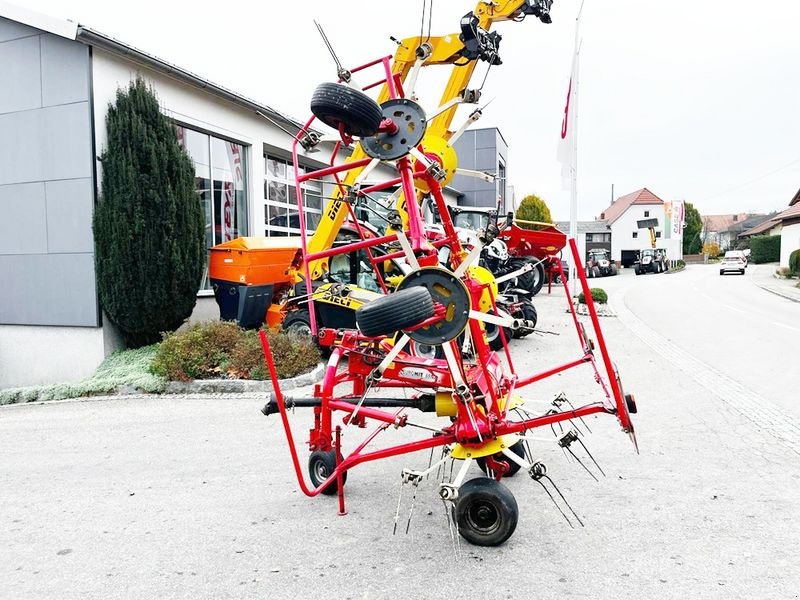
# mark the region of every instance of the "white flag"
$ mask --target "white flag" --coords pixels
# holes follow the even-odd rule
[[[575,168],[575,127],[577,107],[577,100],[579,65],[579,46],[576,39],[575,51],[573,57],[571,73],[562,121],[557,157],[562,164],[562,189],[571,189],[572,174]]]

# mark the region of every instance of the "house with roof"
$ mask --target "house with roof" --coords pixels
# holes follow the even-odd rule
[[[701,239],[705,243],[716,243],[722,251],[734,249],[739,236],[744,232],[763,223],[770,215],[749,213],[738,213],[734,214],[712,215],[703,216],[702,222]]]
[[[781,247],[780,254],[780,267],[789,267],[789,257],[793,251],[800,249],[800,189],[791,200],[787,209],[779,213],[772,220],[780,224]]]
[[[657,220],[655,228],[656,247],[666,250],[669,260],[677,260],[682,258],[682,234],[683,228],[681,203],[667,203],[645,187],[636,191],[620,197],[615,200],[602,212],[597,220],[604,222],[610,232],[611,254],[612,260],[616,261],[624,267],[632,266],[638,253],[643,249],[652,247],[649,229],[639,227],[639,222],[651,219]]]
[[[120,339],[98,302],[92,220],[102,178],[102,164],[97,158],[107,146],[105,116],[118,91],[140,76],[156,91],[162,110],[176,125],[176,134],[194,163],[197,193],[205,214],[207,247],[241,236],[276,236],[299,235],[300,218],[313,231],[336,182],[330,179],[304,183],[302,211],[298,211],[294,188],[292,143],[302,123],[298,120],[107,35],[71,21],[54,18],[0,1],[0,130],[4,138],[0,148],[0,278],[4,283],[4,301],[0,303],[0,388],[75,380],[90,375],[108,354],[119,348]],[[479,144],[480,168],[505,166],[505,152],[493,131],[484,130],[464,139]],[[194,314],[216,319],[219,314],[207,276],[201,284]],[[321,142],[328,152],[300,151],[299,169],[325,167],[334,142]],[[369,175],[377,180],[395,176],[394,171],[380,166]],[[444,194],[448,203],[457,203],[463,195],[449,187]],[[506,194],[499,187],[491,192],[492,202]],[[344,162],[348,151],[341,151],[339,159]],[[496,185],[507,186],[503,176]]]
[[[739,234],[738,238],[749,238],[755,236],[781,236],[779,263],[781,267],[789,267],[789,257],[794,250],[800,249],[800,189],[791,199],[787,210],[769,215],[758,224],[743,231]]]

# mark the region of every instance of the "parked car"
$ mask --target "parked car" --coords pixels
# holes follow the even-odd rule
[[[747,254],[742,250],[730,250],[725,252],[724,258],[732,257],[737,258],[742,258],[745,263],[745,269],[749,261]]]
[[[747,264],[745,257],[742,255],[734,255],[728,256],[733,252],[738,252],[741,254],[741,251],[728,251],[720,264],[720,275],[723,275],[727,272],[734,271],[744,275]]]

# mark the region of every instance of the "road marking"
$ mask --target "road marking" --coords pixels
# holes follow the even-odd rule
[[[787,325],[783,323],[772,321],[771,323],[774,325],[787,329],[794,331],[800,332],[800,329]]]
[[[737,312],[743,313],[747,312],[746,311],[732,306],[727,304],[721,304],[721,306]]]
[[[637,316],[626,306],[624,299],[627,288],[623,288],[613,296],[612,303],[617,313],[619,320],[647,345],[726,404],[738,412],[757,426],[782,442],[793,451],[800,455],[800,422],[784,413],[770,401],[688,353],[656,332]]]

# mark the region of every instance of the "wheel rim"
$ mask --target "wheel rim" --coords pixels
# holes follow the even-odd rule
[[[413,352],[417,357],[429,359],[432,358],[436,358],[437,346],[414,342],[412,341]]]
[[[471,503],[466,512],[466,521],[471,529],[484,535],[490,535],[499,529],[502,520],[499,512],[493,503],[484,499],[478,499]]]
[[[311,329],[309,324],[301,321],[297,321],[290,324],[287,328],[288,333],[293,334],[299,336],[304,336],[311,337]]]
[[[326,466],[322,460],[317,460],[313,466],[313,471],[317,478],[319,483],[321,483],[327,479],[330,474]]]

